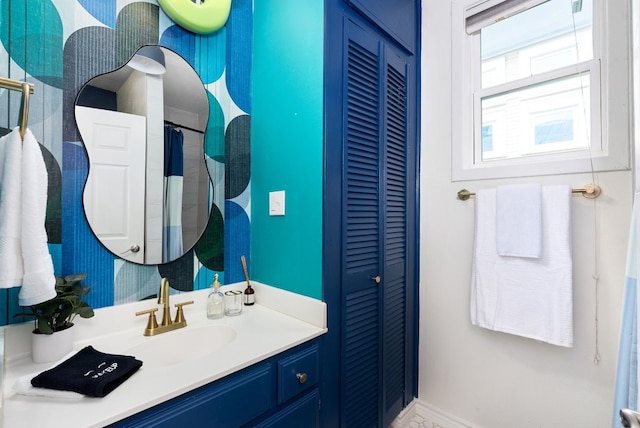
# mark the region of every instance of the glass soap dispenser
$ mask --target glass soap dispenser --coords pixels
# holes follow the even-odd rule
[[[214,276],[214,280],[212,284],[212,290],[209,294],[207,300],[207,319],[218,319],[224,317],[224,296],[220,290],[221,285],[218,279],[218,275],[217,272]]]

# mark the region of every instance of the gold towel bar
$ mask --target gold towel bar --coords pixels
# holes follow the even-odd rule
[[[577,194],[581,194],[585,197],[589,199],[593,199],[599,196],[601,192],[601,189],[599,185],[590,183],[581,188],[577,189],[572,189],[572,193]],[[461,189],[457,194],[457,199],[464,201],[468,200],[471,196],[475,196],[475,193],[470,191],[466,189]]]
[[[7,78],[0,77],[0,88],[5,88],[11,90],[22,92],[21,108],[21,112],[19,124],[20,128],[19,131],[21,138],[23,138],[27,128],[29,101],[29,95],[34,92],[34,84],[29,83]]]

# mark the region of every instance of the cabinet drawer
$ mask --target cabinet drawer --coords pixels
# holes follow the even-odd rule
[[[316,389],[310,393],[303,397],[297,400],[263,422],[256,426],[256,428],[290,428],[294,427],[315,428],[319,427],[319,417],[318,413],[319,395],[318,390]]]
[[[285,402],[296,395],[312,387],[318,382],[319,373],[319,355],[317,344],[291,355],[278,361],[278,404]]]
[[[245,371],[238,375],[218,381],[186,394],[112,425],[111,427],[141,427],[168,428],[188,426],[238,427],[266,412],[274,406],[273,400],[272,387],[274,380],[272,364],[263,364]]]

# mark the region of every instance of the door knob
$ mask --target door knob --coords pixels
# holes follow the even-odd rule
[[[137,245],[132,245],[130,248],[130,250],[131,252],[136,253],[140,251],[140,247]]]
[[[378,276],[372,277],[371,278],[376,284],[380,284],[381,280],[381,278],[378,274]]]
[[[304,384],[306,382],[307,378],[307,374],[305,373],[296,373],[296,377],[297,377],[300,384]]]

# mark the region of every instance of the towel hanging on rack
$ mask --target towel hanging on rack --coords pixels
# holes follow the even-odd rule
[[[499,186],[496,190],[496,236],[498,255],[505,256],[539,258],[541,250],[542,222],[541,212],[542,188],[541,184],[525,184],[523,185],[515,185]]]
[[[19,305],[28,306],[46,301],[55,297],[55,280],[53,265],[47,243],[48,239],[45,227],[48,179],[46,168],[40,147],[31,131],[27,129],[23,141],[22,170],[22,204],[21,208],[22,228],[21,239],[24,274],[21,289],[19,293]]]
[[[495,215],[496,189],[479,190],[476,206],[475,244],[472,269],[470,311],[472,324],[484,328],[530,338],[561,346],[572,347],[573,341],[572,263],[570,213],[570,186],[543,186],[542,213],[543,224],[542,249],[540,259],[499,256],[496,247],[496,230]]]
[[[9,134],[0,139],[0,288],[22,286],[19,293],[19,305],[26,306],[37,304],[55,297],[55,279],[51,257],[48,250],[45,222],[47,199],[47,172],[39,145],[29,130],[26,131],[24,141],[21,141],[18,126]]]
[[[22,285],[23,272],[21,241],[21,190],[22,144],[18,129],[17,127],[11,132],[0,139],[0,288],[7,288]]]
[[[19,305],[28,306],[44,302],[56,297],[54,268],[48,248],[45,225],[48,179],[46,168],[39,144],[27,127],[29,96],[34,90],[33,84],[0,77],[0,88],[22,91],[20,124],[9,134],[0,139],[0,289],[22,285],[19,294]]]

